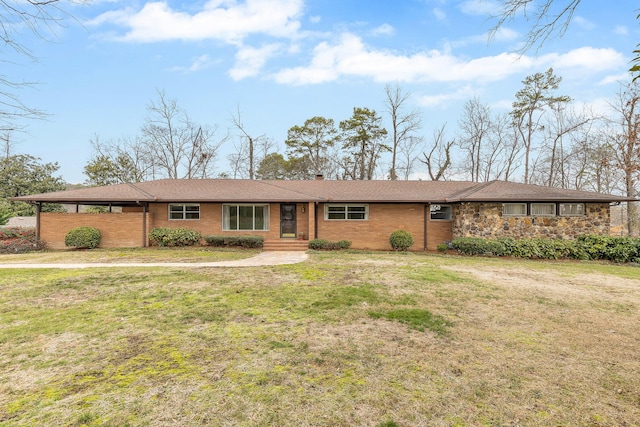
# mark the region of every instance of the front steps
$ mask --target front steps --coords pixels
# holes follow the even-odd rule
[[[309,240],[280,239],[282,240],[274,240],[264,241],[263,246],[263,251],[304,251],[308,250]]]

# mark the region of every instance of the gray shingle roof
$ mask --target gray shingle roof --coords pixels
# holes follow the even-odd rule
[[[331,201],[335,202],[426,203],[485,202],[536,201],[615,202],[632,200],[625,197],[501,181],[482,183],[459,181],[353,181],[321,180],[299,181],[200,179],[185,180],[165,179],[132,184],[121,184],[16,197],[11,199],[30,202],[97,204],[129,204],[155,202],[318,202]]]

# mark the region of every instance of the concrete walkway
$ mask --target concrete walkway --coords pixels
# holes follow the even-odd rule
[[[44,264],[30,263],[16,263],[8,264],[0,263],[0,269],[76,269],[93,268],[152,267],[202,268],[217,267],[244,267],[267,266],[299,263],[307,259],[308,255],[304,252],[300,251],[270,251],[261,253],[253,257],[239,260],[211,262],[168,262],[160,263],[150,262],[146,263],[142,262],[122,263],[48,263]]]

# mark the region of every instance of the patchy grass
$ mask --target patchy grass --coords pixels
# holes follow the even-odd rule
[[[640,339],[640,268],[594,263],[537,262],[414,254],[341,252],[312,254],[308,263],[260,268],[177,268],[64,270],[0,270],[0,426],[58,425],[63,426],[310,426],[314,425],[361,426],[579,426],[636,425],[640,415],[640,363],[637,356]],[[170,259],[188,253],[172,249],[159,251]],[[78,252],[66,253],[75,263]]]
[[[427,310],[423,309],[408,309],[393,309],[382,312],[374,311],[369,311],[369,316],[375,319],[381,319],[381,318],[406,324],[410,328],[423,332],[429,330],[443,336],[448,332],[448,327],[452,326],[452,323],[441,316],[435,316]]]
[[[78,250],[73,249],[63,250],[45,250],[34,253],[24,254],[0,254],[0,263],[52,263],[58,262],[87,263],[166,262],[210,262],[243,259],[256,255],[261,250],[251,250],[224,248],[202,247],[187,247],[171,248],[163,247],[129,248]]]

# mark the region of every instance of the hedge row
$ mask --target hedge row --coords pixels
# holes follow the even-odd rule
[[[518,239],[508,238],[490,239],[465,237],[456,239],[450,243],[453,248],[466,255],[479,255],[510,256],[522,258],[555,259],[603,260],[621,263],[628,262],[640,263],[640,238],[591,235],[584,235],[572,240],[553,239],[543,238],[528,238]]]
[[[202,236],[198,231],[185,228],[156,227],[151,230],[148,235],[152,245],[163,246],[192,246],[200,243]]]
[[[309,249],[318,250],[332,250],[349,249],[351,245],[351,241],[346,240],[334,241],[330,241],[323,239],[314,239],[310,240],[308,245]]]
[[[203,237],[208,245],[216,247],[231,247],[254,248],[259,248],[263,247],[264,237],[260,236],[235,236],[213,235],[207,235]]]

